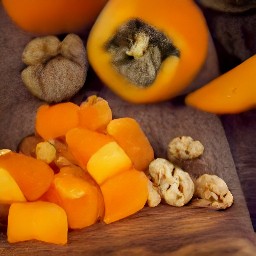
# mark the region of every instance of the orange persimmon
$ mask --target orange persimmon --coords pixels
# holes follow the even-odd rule
[[[150,163],[154,158],[154,152],[152,147],[148,139],[145,135],[143,131],[138,123],[135,119],[126,117],[128,118],[121,118],[115,119],[110,122],[107,127],[107,133],[113,137],[124,150],[129,157],[133,163],[134,167],[138,170],[145,171]]]
[[[39,107],[37,111],[35,128],[37,133],[44,139],[47,140],[63,136],[67,133],[67,131],[73,128],[78,126],[79,122],[79,114],[78,116],[79,106],[71,102],[64,102],[66,103],[61,103],[50,106],[48,105],[43,105]]]
[[[80,229],[91,225],[97,222],[98,219],[101,218],[103,206],[103,200],[99,196],[99,191],[97,187],[89,180],[84,179],[76,175],[71,172],[64,171],[55,175],[54,180],[49,190],[44,194],[43,199],[57,204],[61,206],[65,210],[67,214],[68,222],[69,227],[73,229]]]
[[[92,25],[100,11],[108,0],[98,0],[94,1],[90,0],[39,0],[35,1],[31,0],[3,0],[2,2],[4,7],[8,14],[17,25],[23,29],[30,32],[47,35],[51,34],[55,34],[75,32],[85,27],[88,27]]]
[[[236,67],[224,74],[220,76],[213,80],[203,87],[187,95],[185,99],[186,104],[192,106],[201,110],[218,114],[231,114],[238,113],[254,108],[256,105],[256,78],[255,73],[256,59],[256,55],[254,55]]]
[[[23,193],[27,200],[32,201],[36,200],[44,194],[49,188],[54,176],[53,170],[44,162],[22,154],[13,152],[0,156],[0,168],[7,170],[16,182]]]
[[[10,206],[8,218],[8,223],[7,234],[8,242],[12,243],[30,240],[39,240],[45,242],[57,244],[67,244],[68,229],[67,216],[65,212],[62,208],[55,204],[49,202],[35,201],[37,202],[14,203]]]
[[[99,219],[101,219],[103,218],[104,210],[104,204],[103,197],[101,191],[99,187],[95,181],[87,171],[78,166],[72,165],[74,166],[67,166],[63,167],[60,169],[60,173],[63,175],[73,175],[80,178],[84,179],[85,181],[90,183],[97,189],[98,197],[98,203],[99,211],[98,215]]]
[[[80,105],[79,118],[79,123],[80,127],[86,128],[92,130],[103,131],[106,127],[108,123],[112,120],[112,112],[107,101],[95,95],[91,95],[93,96],[88,97],[88,99]]]
[[[114,140],[108,135],[107,135],[94,131],[92,131],[87,129],[79,128],[75,128],[73,129],[68,131],[66,135],[66,141],[70,151],[78,162],[81,167],[85,169],[88,161],[93,154],[103,146]]]
[[[133,214],[137,212],[143,208],[147,200],[148,196],[148,180],[146,176],[143,172],[132,169],[121,173],[109,179],[104,183],[100,186],[103,196],[105,204],[105,209],[104,222],[108,224],[115,221],[119,220]]]
[[[115,142],[111,142],[103,146],[96,152],[92,155],[87,164],[87,169],[90,174],[97,183],[97,184],[101,185],[103,183],[108,179],[116,175],[117,174],[127,170],[131,168],[132,164],[131,160],[121,147]]]
[[[26,200],[21,190],[16,182],[9,172],[5,169],[0,167],[0,204],[10,204],[14,202],[22,202],[26,201]]]
[[[206,22],[202,13],[195,3],[190,0],[179,0],[173,1],[157,0],[131,0],[127,1],[119,0],[111,0],[106,5],[99,15],[90,32],[87,44],[88,59],[92,67],[103,82],[118,95],[131,102],[140,103],[148,103],[166,100],[179,94],[189,85],[199,72],[206,59],[208,46],[208,30]]]

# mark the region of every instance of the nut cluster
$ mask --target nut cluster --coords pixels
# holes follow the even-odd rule
[[[189,160],[201,156],[204,150],[204,146],[198,141],[193,140],[190,136],[183,136],[172,139],[168,146],[168,158],[170,161],[162,158],[158,158],[152,161],[149,166],[149,186],[148,205],[151,207],[155,207],[163,201],[168,204],[174,206],[183,206],[189,202],[194,196],[193,204],[194,206],[203,207],[208,207],[219,210],[220,209],[225,209],[229,207],[233,204],[233,197],[226,183],[219,177],[215,175],[202,174],[194,183],[188,172],[186,172],[171,162],[171,160]]]

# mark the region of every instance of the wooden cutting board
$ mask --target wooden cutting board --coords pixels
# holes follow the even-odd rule
[[[35,255],[39,256],[54,255],[169,255],[255,255],[255,237],[236,170],[222,124],[217,116],[201,112],[187,107],[179,100],[150,105],[134,105],[123,101],[105,88],[92,86],[80,94],[74,101],[80,102],[86,96],[96,93],[108,100],[114,114],[114,118],[127,116],[134,117],[141,125],[153,146],[156,157],[166,157],[166,148],[169,141],[176,136],[188,135],[201,141],[205,147],[205,153],[199,160],[185,162],[182,167],[196,177],[201,174],[208,173],[218,175],[226,181],[234,197],[234,206],[224,211],[216,211],[204,208],[196,208],[192,204],[179,208],[163,205],[153,208],[146,207],[139,212],[123,220],[107,225],[103,223],[98,223],[88,228],[70,232],[68,245],[62,246],[56,246],[34,241],[12,244],[7,243],[5,230],[0,229],[0,256],[22,256]],[[27,135],[28,131],[33,132],[33,125],[35,110],[42,103],[29,96],[26,90],[20,90],[22,84],[17,74],[22,70],[23,66],[20,60],[20,55],[25,44],[33,37],[17,29],[6,16],[0,6],[0,68],[0,132],[0,148],[5,147],[15,148],[19,138]],[[14,122],[10,115],[20,112],[20,122]],[[15,97],[11,100],[5,95],[12,90]],[[19,88],[20,94],[14,92]],[[12,138],[13,133],[16,139]]]
[[[197,208],[190,205],[179,208],[163,205],[153,208],[146,207],[138,213],[125,219],[109,225],[99,223],[82,230],[70,232],[68,246],[56,246],[34,241],[9,245],[6,241],[6,236],[3,230],[0,236],[0,256],[15,255],[16,256],[35,255],[103,255],[107,254],[116,255],[154,255],[174,253],[178,255],[201,255],[212,252],[216,255],[232,255],[248,251],[253,251],[254,235],[248,212],[230,151],[221,122],[217,116],[205,113],[186,107],[178,102],[169,102],[152,105],[132,105],[122,101],[105,88],[99,94],[108,100],[113,111],[114,117],[130,116],[135,118],[142,125],[143,129],[148,136],[155,150],[156,157],[166,157],[166,147],[171,138],[181,135],[189,135],[201,141],[205,147],[205,153],[200,159],[186,163],[183,167],[194,176],[205,173],[216,174],[226,181],[234,197],[234,206],[224,211],[216,211],[204,208]]]

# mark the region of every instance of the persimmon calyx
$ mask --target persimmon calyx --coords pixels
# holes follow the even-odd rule
[[[131,50],[126,51],[126,53],[127,55],[132,56],[136,59],[137,59],[143,56],[148,47],[149,43],[149,37],[146,33],[142,32],[139,32],[139,33],[135,35],[135,41],[132,45],[130,49]]]
[[[119,28],[112,38],[106,43],[106,51],[111,55],[111,59],[114,69],[132,84],[138,87],[146,88],[153,84],[157,76],[163,61],[170,56],[180,56],[180,51],[172,42],[172,40],[156,28],[139,19],[132,19],[119,27]]]

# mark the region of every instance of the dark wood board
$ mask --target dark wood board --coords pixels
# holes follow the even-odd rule
[[[256,36],[255,32],[256,20],[256,15],[255,2],[252,9],[252,1],[240,1],[240,3],[233,1],[234,5],[232,5],[232,1],[209,1],[197,0],[197,1],[205,16],[214,41],[219,61],[220,71],[225,72],[229,70],[256,53]],[[224,115],[220,117],[223,124],[231,149],[232,154],[234,159],[241,184],[244,192],[254,228],[256,231],[256,197],[255,193],[256,179],[256,160],[255,156],[256,152],[256,138],[255,134],[256,128],[256,110],[251,110],[244,113],[233,115]],[[207,2],[212,5],[225,2],[230,7],[239,6],[240,10],[239,12],[226,12],[220,9],[217,11],[213,8],[209,8],[202,3]],[[246,10],[242,11],[242,7],[246,7]]]
[[[254,234],[239,181],[222,125],[218,117],[188,108],[178,103],[165,103],[146,106],[134,106],[122,101],[107,90],[103,90],[100,95],[105,97],[109,102],[115,117],[128,116],[136,118],[148,136],[156,152],[156,157],[165,157],[167,144],[170,138],[180,135],[189,135],[200,140],[205,146],[205,152],[202,158],[188,164],[186,169],[194,175],[205,173],[213,173],[218,175],[226,181],[235,198],[235,203],[231,208],[225,211],[215,211],[207,209],[196,208],[190,205],[180,208],[162,205],[153,209],[146,207],[138,213],[128,218],[109,225],[100,223],[80,231],[72,231],[69,236],[69,243],[65,246],[55,246],[37,242],[27,242],[11,245],[6,242],[6,235],[2,233],[0,239],[0,255],[45,255],[49,254],[72,255],[83,255],[86,251],[86,255],[97,255],[126,253],[138,255],[155,255],[173,252],[180,249],[191,248],[198,250],[220,250],[211,242],[217,240],[223,255],[229,255],[232,250],[249,250],[254,242]]]
[[[0,256],[55,255],[204,255],[255,255],[255,236],[246,204],[228,142],[220,118],[215,115],[201,112],[184,106],[182,102],[178,100],[149,105],[133,105],[123,101],[105,88],[91,86],[74,99],[77,103],[87,96],[96,93],[108,100],[113,111],[114,117],[132,116],[141,124],[143,129],[148,136],[155,150],[156,157],[166,157],[166,147],[171,138],[181,135],[189,135],[201,141],[205,147],[205,153],[200,159],[186,163],[183,167],[194,176],[205,173],[217,174],[225,180],[234,196],[235,202],[233,206],[225,211],[215,211],[208,209],[196,208],[190,204],[181,208],[162,205],[153,209],[146,207],[141,211],[125,219],[109,225],[98,223],[86,229],[73,231],[69,235],[69,243],[65,246],[56,246],[34,241],[12,244],[7,244],[5,230],[0,230]],[[15,148],[19,139],[27,135],[28,131],[33,132],[33,124],[36,107],[43,103],[30,96],[23,86],[18,74],[24,68],[20,60],[23,47],[33,36],[17,29],[10,21],[0,7],[0,26],[1,30],[0,41],[0,86],[1,90],[0,97],[0,130],[3,131],[0,136],[0,147],[8,147]],[[20,123],[14,122],[10,115],[20,113]],[[20,94],[14,93],[15,97],[11,99],[5,96],[10,94],[10,90],[19,90]],[[92,74],[90,85],[94,85],[94,79]],[[16,137],[15,141],[9,134],[13,133]]]
[[[236,167],[239,178],[244,194],[250,214],[254,229],[256,231],[256,192],[255,194],[256,186],[256,156],[255,158],[256,150],[256,110],[251,110],[244,113],[239,114],[235,115],[225,115],[221,117],[221,121],[222,121],[231,150]]]

